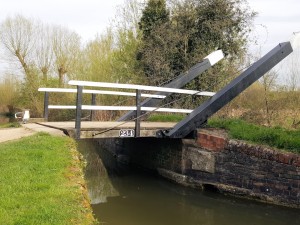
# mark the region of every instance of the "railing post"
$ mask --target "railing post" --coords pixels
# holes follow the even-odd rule
[[[49,103],[49,92],[46,91],[44,94],[44,120],[47,121],[48,121],[48,117],[49,111],[48,107]]]
[[[76,104],[76,108],[75,125],[75,139],[80,139],[81,127],[81,120],[82,108],[82,98],[83,86],[79,86],[78,84],[77,89],[77,93]]]
[[[135,129],[135,137],[140,137],[140,123],[141,107],[141,90],[136,90],[136,112]]]
[[[91,105],[95,106],[96,104],[96,94],[92,93],[94,94],[92,94]],[[93,121],[95,118],[94,119],[95,115],[95,110],[91,110],[90,115],[90,121]]]

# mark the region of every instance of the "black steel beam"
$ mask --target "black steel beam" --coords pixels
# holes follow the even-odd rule
[[[96,94],[92,93],[91,104],[93,106],[97,105],[96,104]],[[94,121],[95,119],[95,110],[91,110],[90,115],[90,121]]]
[[[135,127],[135,137],[140,137],[140,124],[141,118],[140,120],[141,110],[141,101],[140,103],[141,95],[141,90],[136,90],[136,110]]]
[[[47,121],[48,121],[49,111],[48,107],[49,105],[49,92],[45,92],[44,95],[44,120]]]
[[[211,116],[237,96],[243,91],[265,74],[282,60],[293,51],[292,47],[289,41],[284,43],[281,43],[260,59],[255,63],[213,96],[212,98],[206,101],[197,108],[190,114],[185,118],[177,124],[170,130],[162,130],[157,132],[157,137],[184,138],[192,132],[201,127],[207,120]]]
[[[203,61],[198,63],[191,68],[191,69],[184,73],[183,73],[176,79],[164,86],[164,87],[173,88],[181,88],[192,80],[211,67],[211,63],[210,63],[209,59],[204,59]],[[162,99],[147,98],[147,99],[142,102],[141,105],[143,107],[154,107],[159,105],[162,100]],[[129,111],[129,112],[125,114],[116,121],[124,121],[132,119],[135,115],[135,111]],[[173,93],[158,92],[154,94],[168,96],[172,94]],[[145,110],[140,113],[145,114]]]
[[[78,84],[77,89],[76,103],[76,107],[75,124],[75,139],[80,139],[81,127],[81,123],[82,107],[82,100],[83,86],[79,86]]]

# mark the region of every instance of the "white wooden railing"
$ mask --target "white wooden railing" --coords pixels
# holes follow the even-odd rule
[[[93,111],[98,110],[122,110],[129,111],[133,110],[136,111],[135,126],[135,136],[139,136],[140,130],[140,121],[141,111],[156,112],[188,113],[190,113],[194,110],[188,109],[168,108],[146,107],[141,107],[141,98],[155,98],[162,99],[167,96],[159,94],[155,94],[142,93],[142,91],[147,91],[185,94],[190,95],[212,96],[216,93],[212,92],[181,89],[140,85],[128,84],[112,83],[98,82],[84,81],[72,80],[67,83],[70,85],[75,85],[78,87],[76,89],[68,88],[39,88],[38,91],[45,92],[44,101],[44,119],[48,121],[49,109],[75,109],[76,111],[75,125],[76,133],[76,138],[80,138],[81,118],[81,110],[91,110],[91,120],[93,120]],[[96,105],[96,94],[109,95],[127,96],[131,96],[136,98],[136,106],[100,106]],[[77,93],[76,105],[49,105],[49,92],[73,93]],[[131,90],[135,90],[135,93],[133,92],[98,90],[83,89],[83,87],[93,87],[121,89]],[[91,105],[82,105],[82,94],[92,94],[92,98]]]

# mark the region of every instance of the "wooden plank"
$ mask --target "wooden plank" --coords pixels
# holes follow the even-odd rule
[[[125,89],[137,90],[152,91],[156,91],[172,93],[176,93],[193,95],[208,96],[214,96],[215,92],[202,91],[192,90],[182,89],[163,87],[159,87],[142,85],[130,84],[112,83],[100,82],[82,81],[76,80],[72,80],[67,83],[70,85],[76,85],[94,87],[112,88]]]
[[[136,93],[130,92],[121,92],[115,91],[97,90],[93,90],[85,89],[84,88],[83,93],[92,94],[97,94],[112,95],[127,96],[131,96],[135,97],[136,95]],[[42,92],[46,92],[63,93],[77,93],[77,89],[63,88],[39,88],[38,91]],[[141,97],[148,98],[155,98],[162,99],[166,97],[165,95],[149,94],[141,94]]]
[[[82,110],[102,110],[121,111],[126,111],[135,110],[138,108],[135,106],[100,106],[86,105],[82,105]],[[146,107],[141,107],[141,110],[144,111],[166,112],[179,113],[190,113],[194,110],[187,109],[167,108]],[[49,109],[76,109],[76,106],[68,105],[49,105]]]

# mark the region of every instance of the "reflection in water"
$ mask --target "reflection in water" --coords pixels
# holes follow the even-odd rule
[[[107,197],[119,196],[119,193],[115,189],[111,183],[108,174],[104,165],[101,159],[97,153],[93,148],[92,142],[83,141],[79,141],[78,147],[80,151],[84,156],[87,162],[85,174],[85,178],[87,183],[88,189],[88,193],[92,204],[95,204],[107,202]]]
[[[292,224],[300,225],[300,215],[299,210],[285,208],[252,202],[228,197],[215,193],[199,191],[177,185],[164,180],[152,175],[131,170],[125,167],[120,167],[112,157],[108,157],[104,151],[97,149],[99,155],[97,155],[91,145],[81,141],[81,147],[85,146],[88,157],[90,169],[87,171],[86,178],[88,183],[88,187],[92,192],[91,197],[95,196],[96,200],[92,199],[93,203],[92,207],[95,215],[101,223],[111,225],[242,225],[265,225],[269,224],[276,225]],[[106,198],[107,201],[97,204],[97,202]],[[105,176],[105,180],[96,176]],[[106,169],[98,166],[105,165]],[[101,160],[97,157],[101,155]]]

